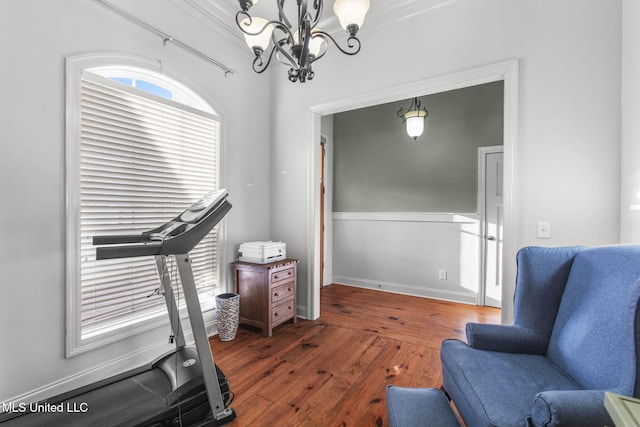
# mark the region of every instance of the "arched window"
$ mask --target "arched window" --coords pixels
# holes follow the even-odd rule
[[[90,68],[89,71],[109,79],[157,96],[215,115],[215,113],[211,106],[192,90],[181,83],[158,72],[137,66],[123,65],[114,66],[112,65],[106,65],[97,67]]]
[[[162,296],[156,290],[160,287],[154,260],[148,257],[96,261],[92,236],[139,233],[165,223],[204,194],[219,187],[220,120],[214,111],[201,97],[181,83],[129,58],[123,62],[109,56],[102,61],[92,57],[67,61],[67,120],[68,268],[68,333],[67,354],[72,355],[146,330],[166,319],[166,307]],[[202,302],[213,307],[215,287],[219,282],[218,235],[217,228],[191,252],[192,266]],[[178,273],[171,277],[177,282]]]

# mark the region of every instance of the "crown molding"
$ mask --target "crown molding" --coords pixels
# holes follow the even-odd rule
[[[459,0],[396,0],[373,3],[365,21],[366,32],[376,31],[399,22],[406,20],[458,1]],[[189,7],[193,11],[192,16],[198,17],[211,27],[217,30],[221,29],[232,35],[235,40],[244,43],[243,38],[235,23],[235,15],[239,9],[238,2],[213,0],[170,0],[177,5],[181,3]],[[342,30],[335,15],[330,12],[329,8],[325,8],[324,15],[318,26],[331,34],[341,34]],[[276,10],[275,5],[269,4],[270,0],[262,0],[255,8],[257,16],[263,16],[267,18],[271,15],[276,16]]]

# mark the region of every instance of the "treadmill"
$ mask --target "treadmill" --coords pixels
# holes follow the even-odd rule
[[[199,427],[224,425],[236,419],[235,411],[229,407],[233,396],[225,376],[214,362],[208,339],[188,254],[222,219],[232,207],[226,199],[228,194],[225,189],[210,192],[170,221],[154,229],[134,235],[97,236],[93,238],[97,260],[133,257],[154,256],[171,323],[172,339],[177,349],[149,364],[37,403],[15,403],[9,412],[0,414],[0,422],[4,427],[33,426],[98,426],[188,426]],[[195,341],[195,348],[186,345],[167,267],[167,256],[174,256],[182,284],[188,315]]]

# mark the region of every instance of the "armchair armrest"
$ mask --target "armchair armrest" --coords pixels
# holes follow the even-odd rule
[[[514,353],[539,354],[544,355],[546,352],[549,339],[549,334],[541,331],[517,326],[499,325],[472,323],[468,323],[466,327],[466,333],[469,346],[481,350]]]
[[[547,427],[556,426],[579,426],[584,427],[614,425],[604,406],[604,390],[573,390],[571,391],[547,391],[539,393],[535,397],[532,411],[531,424],[536,427],[541,426]]]

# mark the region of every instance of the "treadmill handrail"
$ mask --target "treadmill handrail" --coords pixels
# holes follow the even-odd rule
[[[141,234],[133,234],[131,235],[113,235],[97,236],[93,236],[93,245],[96,246],[117,244],[136,243],[141,243],[149,240],[145,235]]]
[[[153,243],[139,244],[130,244],[105,246],[96,248],[96,259],[98,260],[122,258],[159,255],[162,248],[162,242],[151,242]]]

